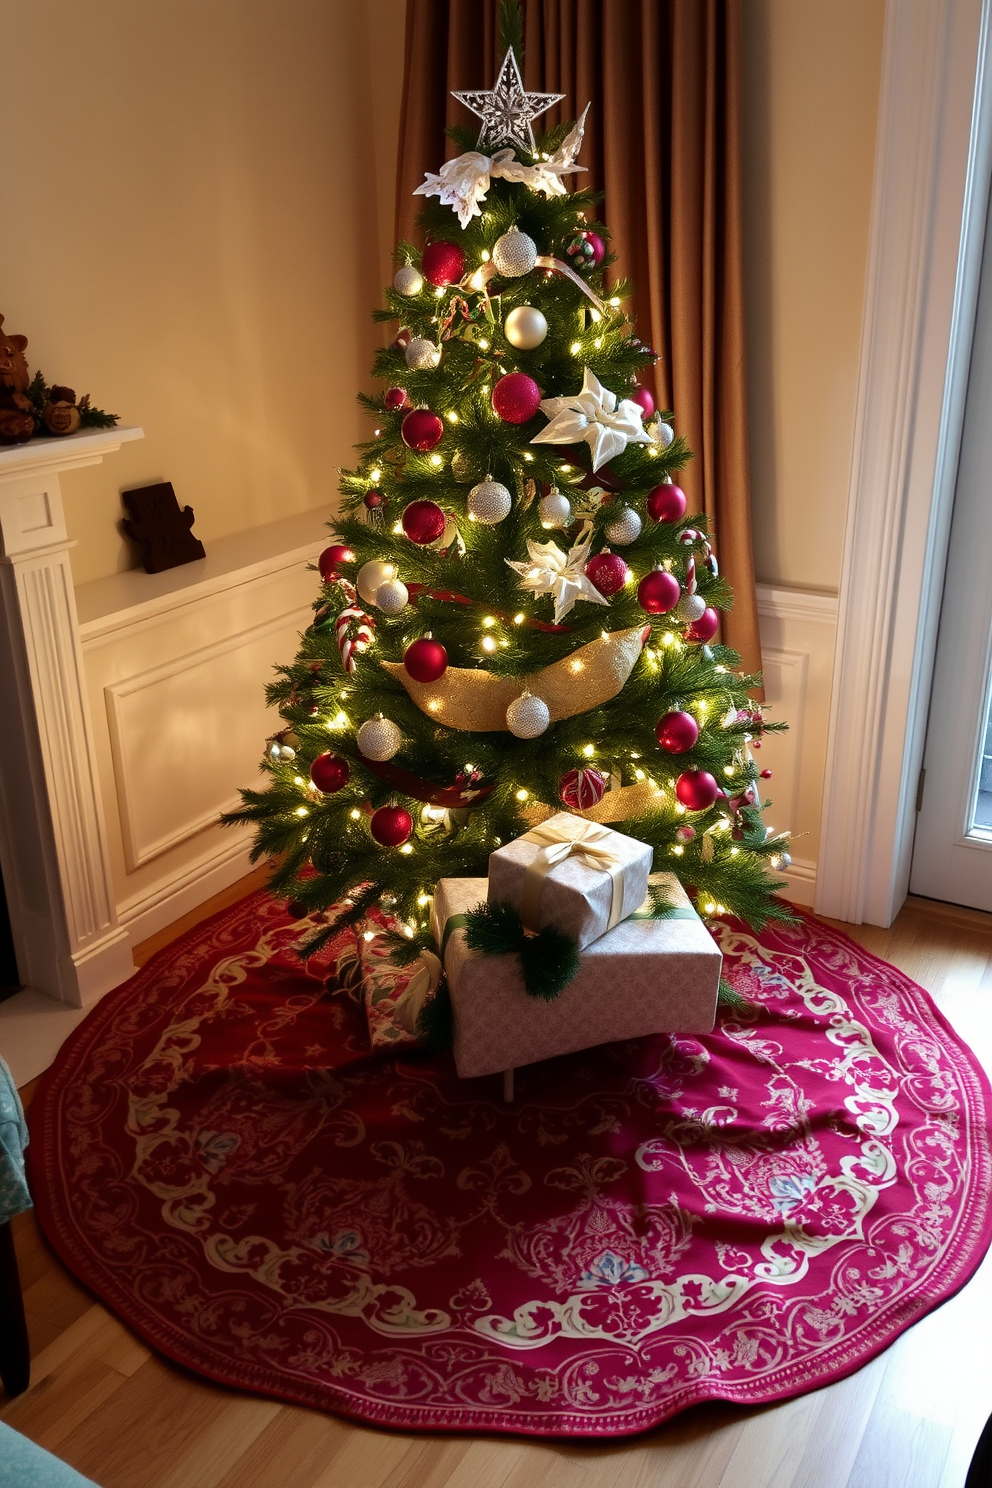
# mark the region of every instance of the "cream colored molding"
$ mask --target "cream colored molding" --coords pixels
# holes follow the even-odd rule
[[[756,587],[758,617],[823,624],[835,626],[837,621],[838,599],[836,595],[821,591],[807,590],[783,586],[759,583]]]
[[[231,658],[255,657],[256,644],[298,622],[299,612],[294,608],[191,652],[185,652],[110,685],[104,689],[126,867],[129,874],[217,823],[219,815],[241,803],[237,792],[220,794],[208,788],[207,797],[191,813],[183,792],[148,761],[161,731],[162,695],[176,712],[181,740],[188,739],[190,729],[214,733],[213,720],[203,715],[182,717],[183,695],[190,690],[192,674],[201,673],[201,693],[222,697],[226,685],[230,686]],[[158,829],[150,825],[145,803],[153,797]],[[253,680],[260,694],[264,672],[260,663],[256,681],[252,665]],[[195,759],[178,762],[182,766],[195,768]],[[253,741],[260,755],[262,738]],[[250,775],[246,774],[244,784],[254,784]],[[169,688],[180,677],[182,686]],[[237,717],[235,705],[229,711]]]
[[[932,665],[962,420],[988,194],[992,105],[988,80],[989,0],[890,0],[887,10],[858,401],[840,599],[815,904],[819,912],[855,923],[890,924],[906,894]]]
[[[20,974],[29,987],[76,1006],[84,1006],[133,973],[128,932],[118,925],[88,704],[60,485],[61,471],[99,463],[124,442],[142,437],[141,429],[116,429],[0,449],[0,533],[3,545],[0,590],[6,624],[0,655],[2,765],[0,769],[0,852]]]

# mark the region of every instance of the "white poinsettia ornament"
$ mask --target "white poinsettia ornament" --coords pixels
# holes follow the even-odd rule
[[[530,443],[567,444],[586,442],[590,447],[594,472],[624,451],[628,443],[650,444],[651,437],[643,426],[643,411],[637,403],[627,399],[620,400],[586,367],[584,372],[582,389],[577,395],[544,399],[539,406],[551,421]]]
[[[592,539],[592,526],[586,523],[579,540],[566,554],[552,541],[541,543],[528,540],[529,561],[521,562],[505,559],[506,563],[520,575],[520,587],[535,594],[551,594],[555,601],[554,621],[557,625],[570,611],[578,599],[602,605],[609,602],[584,574]]]

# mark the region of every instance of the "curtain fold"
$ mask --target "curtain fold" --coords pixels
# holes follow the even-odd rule
[[[721,567],[735,591],[735,607],[723,617],[722,637],[739,652],[748,671],[760,668],[749,498],[742,265],[740,92],[742,0],[523,0],[525,42],[524,79],[528,90],[566,93],[565,101],[542,116],[539,127],[574,117],[592,101],[581,158],[588,170],[576,180],[606,194],[601,214],[609,226],[617,258],[609,278],[632,277],[639,333],[661,354],[652,378],[648,368],[642,375],[661,408],[674,408],[677,427],[695,452],[681,479],[692,511],[706,511]],[[450,91],[492,86],[498,65],[498,0],[408,0],[405,69],[396,200],[397,235],[418,241],[414,221],[421,202],[411,194],[427,171],[458,152],[445,127],[473,122]]]

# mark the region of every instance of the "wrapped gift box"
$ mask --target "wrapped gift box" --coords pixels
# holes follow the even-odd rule
[[[454,1023],[453,1051],[460,1077],[486,1075],[604,1043],[661,1032],[706,1033],[714,1027],[722,955],[673,874],[658,874],[650,881],[663,887],[675,913],[667,918],[632,917],[624,921],[582,952],[580,970],[556,1000],[547,1002],[525,993],[517,954],[486,956],[468,949],[465,928],[454,925],[444,934],[450,919],[464,914],[487,898],[484,879],[445,879],[438,884],[434,901],[434,933],[447,973]]]
[[[437,985],[441,967],[431,952],[422,953],[419,960],[401,968],[392,961],[388,944],[380,934],[368,941],[359,933],[344,944],[335,960],[334,973],[340,988],[364,1008],[372,1050],[379,1051],[395,1048],[415,1048],[423,1043],[417,1027],[417,1018],[426,998]],[[372,920],[386,928],[399,928],[392,919],[375,915]]]
[[[494,852],[489,859],[488,900],[508,902],[520,913],[527,929],[536,930],[550,924],[571,936],[582,950],[598,939],[614,924],[633,913],[645,900],[653,858],[653,848],[620,833],[563,811]]]

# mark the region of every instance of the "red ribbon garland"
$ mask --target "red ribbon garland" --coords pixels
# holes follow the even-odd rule
[[[452,591],[442,590],[435,590],[424,584],[412,583],[407,586],[410,597],[415,601],[422,593],[426,593],[431,597],[441,602],[451,602],[471,606],[476,603],[470,598]],[[543,622],[526,616],[523,625],[547,633],[569,633],[572,627]],[[497,617],[509,623],[514,618],[506,612],[494,609],[492,613]]]
[[[449,787],[440,787],[400,767],[387,762],[373,761],[362,755],[361,764],[389,785],[406,795],[427,804],[444,807],[470,809],[482,803],[494,789],[493,785],[478,787],[453,785]],[[465,798],[466,794],[470,795],[470,799]]]

